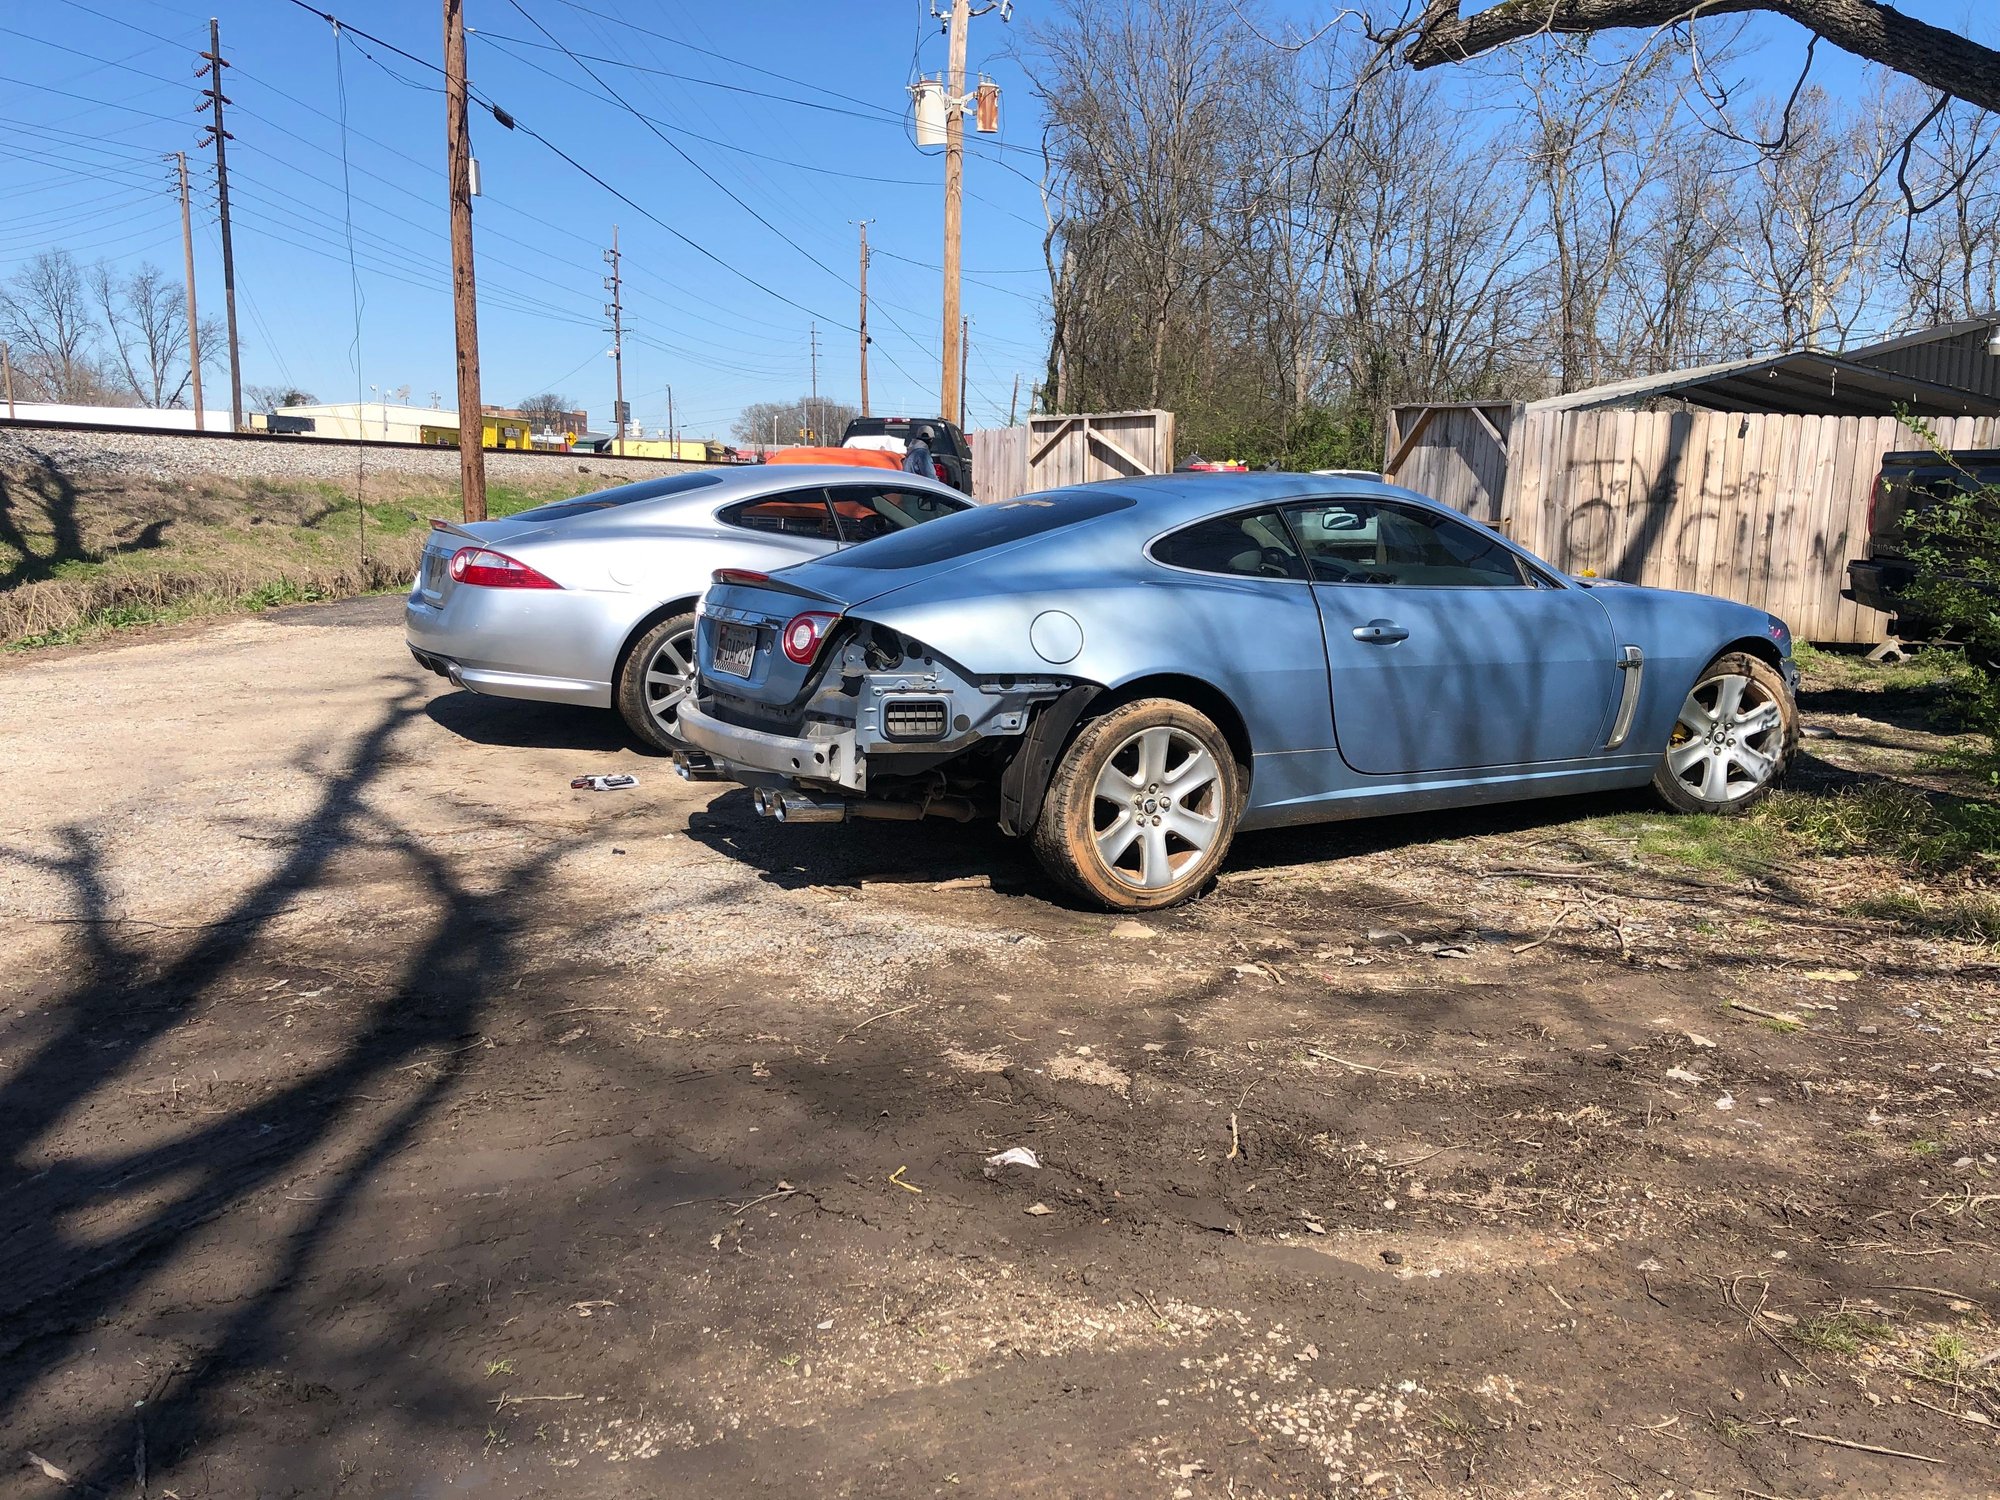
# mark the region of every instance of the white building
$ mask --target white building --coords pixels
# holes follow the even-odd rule
[[[12,404],[12,415],[16,420],[59,423],[64,425],[163,429],[195,431],[195,414],[192,410],[171,408],[121,407],[19,401]],[[203,412],[205,430],[227,432],[232,431],[230,411],[209,409]],[[0,421],[9,415],[9,405],[0,401]]]

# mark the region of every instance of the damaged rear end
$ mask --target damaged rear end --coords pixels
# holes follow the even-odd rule
[[[682,733],[695,749],[676,758],[684,777],[733,779],[755,788],[758,812],[792,823],[947,816],[960,820],[1001,813],[1005,779],[1037,708],[1058,700],[1076,684],[1065,678],[983,675],[868,615],[867,600],[843,599],[812,582],[720,569],[701,606],[698,625],[700,680],[695,705],[682,711]]]

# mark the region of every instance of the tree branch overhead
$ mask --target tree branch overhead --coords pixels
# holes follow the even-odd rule
[[[1874,0],[1607,0],[1503,0],[1465,15],[1465,0],[1432,0],[1407,29],[1406,63],[1420,71],[1456,62],[1544,33],[1579,34],[1621,29],[1657,28],[1695,17],[1760,12],[1783,16],[1850,53],[1912,77],[1948,95],[2000,114],[2000,52],[1955,32],[1924,22]]]

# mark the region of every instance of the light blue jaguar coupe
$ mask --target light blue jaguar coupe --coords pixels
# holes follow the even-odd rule
[[[1789,629],[1766,611],[1716,598],[1567,577],[1499,535],[1413,492],[1356,476],[1189,474],[1097,483],[984,506],[774,573],[719,569],[699,611],[697,700],[680,711],[683,775],[734,779],[755,788],[758,811],[787,822],[995,816],[1007,833],[1029,837],[1048,872],[1083,897],[1118,911],[1167,907],[1202,890],[1242,829],[1645,785],[1684,812],[1740,812],[1772,788],[1793,752],[1798,726]]]

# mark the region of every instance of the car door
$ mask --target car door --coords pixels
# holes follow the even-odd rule
[[[1615,694],[1618,656],[1608,615],[1589,593],[1543,572],[1474,527],[1416,504],[1344,497],[1289,505],[1283,511],[1307,566],[1324,630],[1336,739],[1342,759],[1358,773],[1393,775],[1531,765],[1588,758],[1601,752]]]

